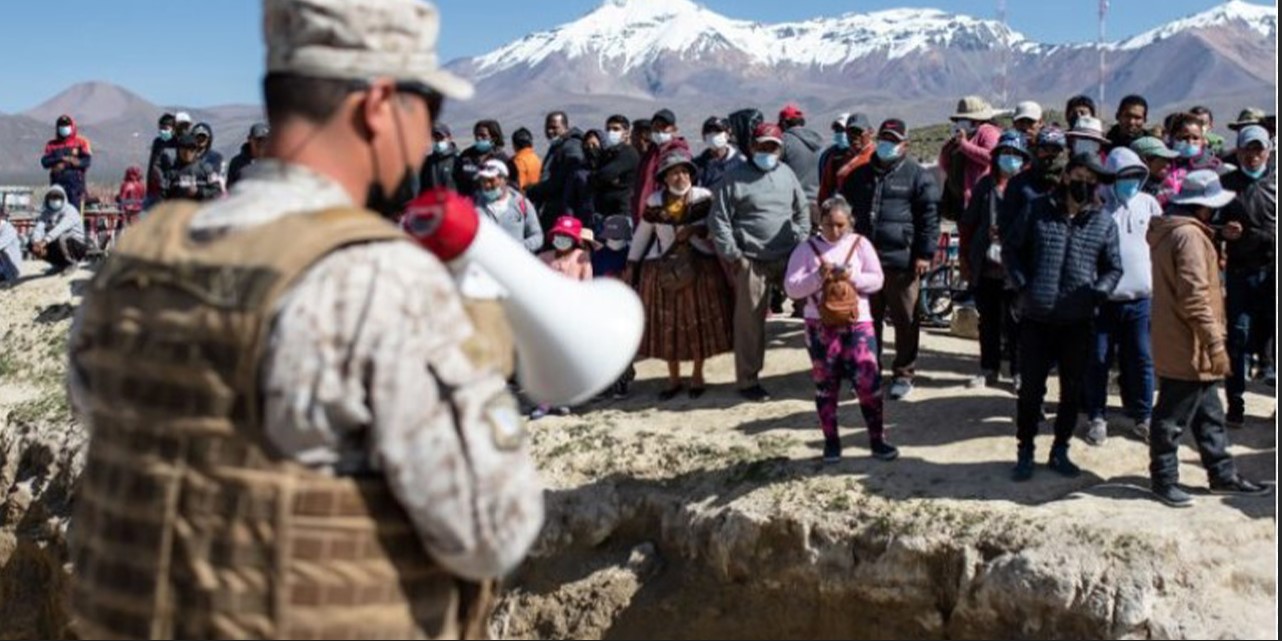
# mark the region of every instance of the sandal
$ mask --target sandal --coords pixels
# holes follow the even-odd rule
[[[689,398],[693,400],[697,400],[706,394],[707,390],[706,385],[703,381],[696,382],[698,383],[692,382],[692,383],[688,393]]]

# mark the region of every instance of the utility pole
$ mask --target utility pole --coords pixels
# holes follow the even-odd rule
[[[1099,40],[1098,44],[1099,52],[1099,82],[1098,109],[1102,114],[1105,110],[1106,88],[1106,19],[1110,6],[1110,0],[1100,0],[1099,5]]]
[[[1000,108],[1004,109],[1009,106],[1009,80],[1011,52],[1010,32],[1007,19],[1007,0],[997,0],[997,12],[996,16],[1002,27],[1001,60],[1001,70],[996,94],[1000,102]]]

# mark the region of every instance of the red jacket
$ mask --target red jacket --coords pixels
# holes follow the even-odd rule
[[[85,172],[90,166],[92,158],[91,142],[80,136],[75,121],[67,117],[71,122],[71,134],[64,138],[56,137],[47,142],[41,161],[42,166],[50,171],[51,184],[61,185],[68,193],[69,200],[78,208],[81,204],[80,200],[85,196]],[[74,166],[67,163],[67,157],[75,157],[78,165]]]
[[[116,201],[119,207],[125,214],[135,214],[142,211],[143,205],[147,190],[142,178],[142,170],[135,166],[127,169],[124,179],[120,186]]]

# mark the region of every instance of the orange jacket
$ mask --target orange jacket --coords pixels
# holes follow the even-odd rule
[[[512,159],[517,169],[517,177],[519,188],[523,191],[528,187],[540,181],[542,169],[542,161],[532,148],[519,150]]]

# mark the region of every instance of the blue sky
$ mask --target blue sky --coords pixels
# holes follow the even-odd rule
[[[196,106],[259,102],[258,85],[262,64],[259,0],[3,0],[0,4],[0,112],[11,113],[31,108],[77,81],[98,80],[120,84],[157,103]],[[487,52],[523,35],[572,20],[600,4],[600,0],[436,0],[443,13],[442,55],[445,60]],[[907,6],[930,7],[982,17],[994,17],[996,0],[700,0],[708,8],[736,18],[775,22]],[[1038,41],[1056,43],[1094,40],[1098,0],[1007,0],[1010,26]],[[1119,39],[1219,4],[1217,0],[1113,0],[1109,39]]]

